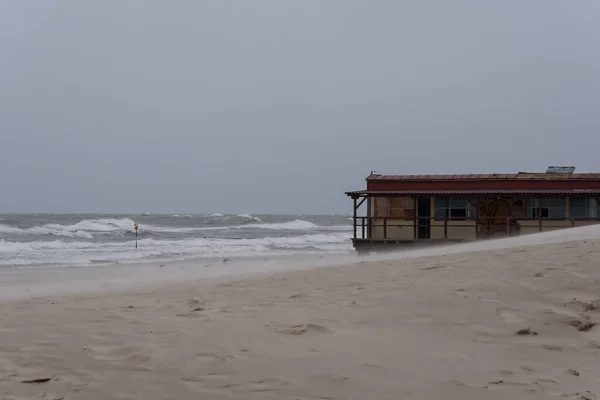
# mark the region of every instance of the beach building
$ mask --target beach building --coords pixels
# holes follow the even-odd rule
[[[372,172],[366,179],[366,190],[351,191],[345,193],[354,200],[354,223],[353,245],[358,252],[382,249],[393,249],[451,242],[459,242],[519,235],[593,224],[600,222],[600,173],[575,173],[575,167],[550,166],[545,172],[522,172],[510,174],[415,175],[388,175]]]

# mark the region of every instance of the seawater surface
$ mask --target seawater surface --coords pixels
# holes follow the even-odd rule
[[[131,262],[223,257],[280,256],[301,254],[342,253],[351,252],[351,219],[346,215],[323,216],[309,215],[277,215],[181,214],[155,215],[151,214],[129,215],[67,214],[0,214],[0,267],[56,265],[86,265],[118,262],[123,263]],[[138,248],[135,248],[134,222],[139,223]]]

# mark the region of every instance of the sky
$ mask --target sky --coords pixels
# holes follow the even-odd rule
[[[362,189],[369,171],[403,174],[544,171],[548,165],[575,165],[578,172],[600,172],[600,2],[596,0],[449,0],[235,0],[109,0],[90,2],[75,0],[2,0],[0,8],[0,212],[159,212],[312,213],[317,214],[352,213],[351,201],[343,192]]]

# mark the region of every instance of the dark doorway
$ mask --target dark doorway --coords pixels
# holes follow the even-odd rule
[[[431,197],[422,197],[417,199],[417,227],[418,225],[417,233],[417,239],[431,239],[431,222],[430,218],[431,214]]]

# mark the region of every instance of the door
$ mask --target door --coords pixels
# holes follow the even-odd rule
[[[431,197],[421,197],[417,199],[417,239],[431,239],[431,222],[430,218],[431,214]]]

